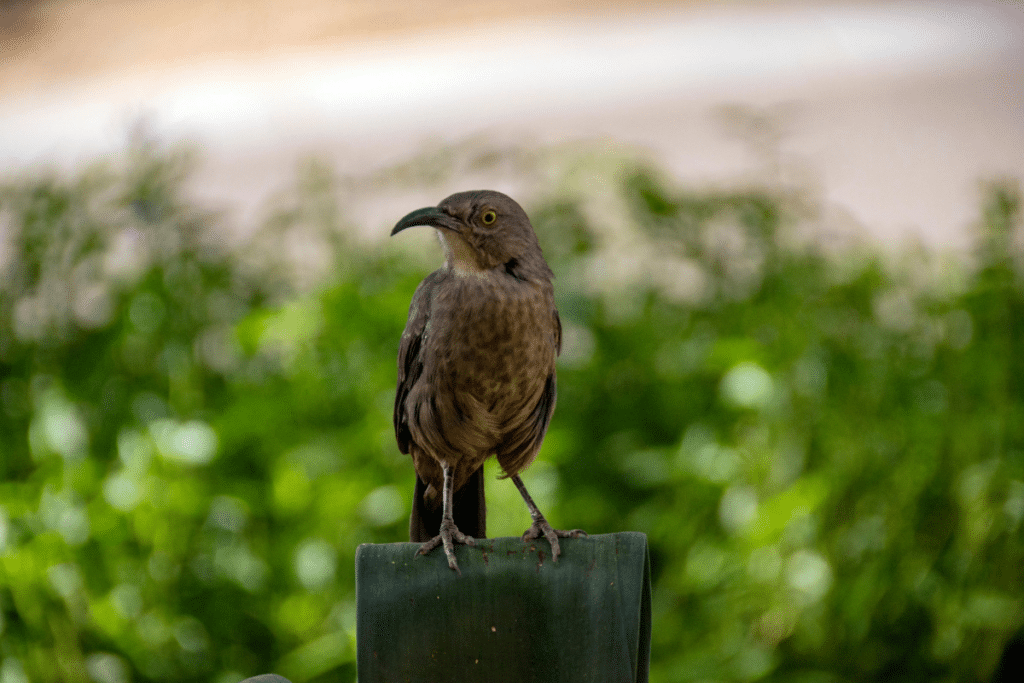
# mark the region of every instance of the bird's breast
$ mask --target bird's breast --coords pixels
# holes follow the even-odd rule
[[[435,372],[455,391],[468,393],[487,406],[518,403],[539,392],[554,366],[556,348],[554,306],[550,288],[500,275],[494,278],[476,277],[460,277],[432,305],[430,334],[434,348],[440,351]]]

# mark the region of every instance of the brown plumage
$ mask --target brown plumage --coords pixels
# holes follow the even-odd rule
[[[452,543],[473,544],[473,537],[485,536],[485,512],[482,465],[492,454],[520,491],[531,512],[532,524],[523,539],[548,538],[555,562],[560,552],[558,537],[577,536],[583,532],[553,530],[533,502],[518,475],[537,455],[554,409],[556,394],[555,360],[561,346],[561,327],[553,296],[552,276],[529,219],[514,199],[492,190],[453,194],[436,206],[412,212],[395,225],[392,235],[409,227],[425,225],[436,228],[446,256],[444,265],[424,279],[414,294],[398,357],[398,385],[393,418],[399,449],[412,457],[418,477],[409,532],[412,541],[425,541],[418,552],[425,553],[442,544],[451,567],[457,570]]]

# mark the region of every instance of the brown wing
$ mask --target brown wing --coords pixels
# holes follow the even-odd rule
[[[394,407],[393,420],[396,437],[400,451],[404,454],[410,454],[411,437],[406,409],[406,400],[412,388],[420,378],[423,370],[423,360],[421,356],[421,349],[424,333],[429,319],[432,290],[444,274],[441,270],[432,273],[420,283],[412,299],[408,320],[399,345],[397,387]]]
[[[514,475],[529,465],[536,456],[548,428],[556,404],[557,390],[556,372],[553,368],[538,399],[538,401],[528,419],[520,426],[508,433],[497,458],[507,477]],[[560,354],[562,333],[560,319],[556,309],[554,313],[556,355]]]
[[[562,342],[562,328],[559,315],[556,309],[554,310],[555,334],[556,356],[560,354]]]

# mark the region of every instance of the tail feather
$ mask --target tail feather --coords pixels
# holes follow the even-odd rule
[[[484,480],[484,468],[480,466],[453,496],[453,516],[456,526],[464,533],[475,538],[486,538],[486,508]],[[428,485],[417,475],[410,521],[410,542],[426,542],[438,534],[443,513],[439,495],[433,502],[425,499]]]

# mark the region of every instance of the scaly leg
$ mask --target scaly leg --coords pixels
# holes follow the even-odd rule
[[[555,563],[561,553],[558,538],[575,538],[588,535],[580,529],[570,530],[557,530],[552,528],[538,508],[527,491],[521,478],[517,475],[510,477],[522,496],[529,509],[532,522],[531,526],[522,536],[524,542],[544,536],[549,542],[552,552],[552,558]]]
[[[425,555],[438,546],[442,544],[447,558],[449,567],[461,574],[454,553],[454,543],[458,543],[472,546],[476,544],[473,538],[462,533],[455,524],[453,518],[453,475],[450,465],[441,462],[444,477],[443,482],[443,511],[439,534],[421,545],[416,553]]]

